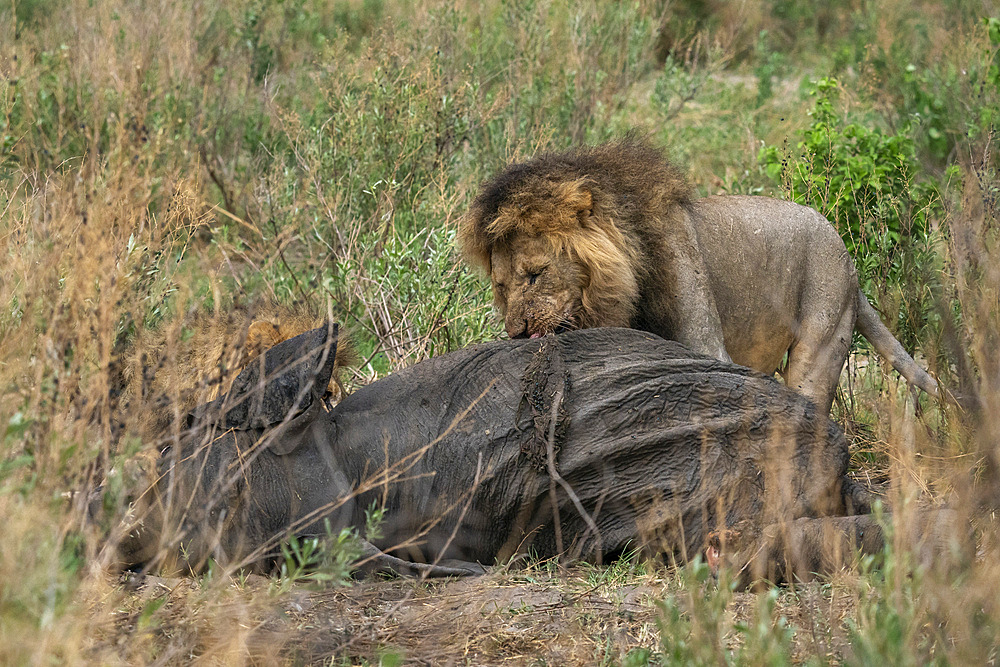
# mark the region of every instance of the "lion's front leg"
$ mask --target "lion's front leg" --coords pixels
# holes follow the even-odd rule
[[[660,274],[652,283],[665,286],[663,292],[644,295],[643,302],[637,310],[639,315],[633,326],[681,343],[693,351],[727,362],[732,360],[726,349],[722,324],[708,278],[708,271],[689,225],[681,225],[688,228],[688,233],[680,232],[674,233],[661,254],[665,260],[656,272]]]
[[[694,351],[727,362],[732,361],[726,349],[722,327],[713,294],[709,291],[704,272],[692,272],[678,281],[680,297],[677,301],[678,308],[676,314],[674,339]]]

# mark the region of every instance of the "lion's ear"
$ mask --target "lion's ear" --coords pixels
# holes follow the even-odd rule
[[[261,320],[253,322],[249,327],[247,335],[247,340],[246,344],[248,355],[254,357],[281,341],[282,339],[278,328],[269,322]]]
[[[486,223],[483,219],[480,207],[474,203],[473,207],[459,220],[458,243],[464,257],[473,265],[490,273],[492,269],[490,265],[490,254],[491,244],[486,231]]]
[[[554,193],[555,197],[565,206],[571,208],[575,213],[588,212],[592,209],[592,194],[586,180],[581,178],[577,180],[559,183],[556,187]]]

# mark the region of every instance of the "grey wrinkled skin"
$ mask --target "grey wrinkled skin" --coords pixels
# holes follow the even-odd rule
[[[380,536],[364,547],[376,566],[406,573],[471,574],[520,554],[564,555],[599,562],[633,549],[686,561],[704,550],[711,532],[739,526],[748,535],[803,517],[838,516],[866,508],[868,496],[845,480],[848,449],[841,431],[809,401],[758,372],[699,355],[648,333],[626,329],[590,329],[536,339],[482,344],[425,361],[361,389],[330,410],[314,388],[326,386],[331,368],[327,351],[336,345],[336,327],[309,332],[270,349],[259,364],[244,371],[229,394],[197,411],[185,441],[162,452],[158,479],[135,504],[129,531],[118,550],[121,566],[203,568],[208,561],[266,569],[282,537],[323,534],[325,520],[335,529],[365,526],[365,509],[376,505],[386,510]]]

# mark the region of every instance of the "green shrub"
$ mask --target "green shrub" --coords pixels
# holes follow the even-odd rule
[[[941,211],[940,194],[934,183],[920,177],[922,172],[908,128],[894,134],[857,122],[844,122],[835,114],[833,104],[838,84],[835,79],[825,78],[815,83],[811,125],[804,130],[792,156],[775,146],[764,146],[759,158],[769,176],[784,188],[791,199],[816,209],[828,217],[840,233],[859,270],[862,286],[867,289],[873,281],[898,283],[903,277],[905,251],[926,242],[930,231],[930,220]]]
[[[862,290],[870,296],[878,295],[894,306],[886,311],[899,313],[891,327],[906,347],[913,348],[927,322],[940,320],[933,295],[938,289],[940,259],[933,251],[931,222],[942,214],[941,196],[936,183],[926,177],[917,157],[910,125],[893,134],[865,123],[845,121],[833,111],[838,82],[826,77],[815,83],[811,124],[803,132],[792,155],[773,145],[762,148],[759,158],[768,176],[785,189],[788,198],[821,211],[839,232],[856,265]]]
[[[724,570],[718,580],[713,578],[709,566],[699,560],[677,570],[679,590],[659,603],[660,611],[658,621],[662,645],[661,665],[742,665],[747,664],[776,665],[789,664],[791,657],[791,643],[794,631],[785,618],[776,612],[779,592],[773,588],[758,597],[756,608],[748,617],[747,622],[734,622],[729,613],[734,601],[735,584]]]
[[[1000,18],[984,19],[981,27],[970,34],[967,45],[956,45],[957,54],[931,60],[910,52],[888,53],[878,50],[869,56],[865,68],[873,80],[871,95],[889,124],[903,127],[913,138],[922,161],[937,168],[942,168],[962,157],[959,151],[966,151],[968,140],[977,141],[994,129],[997,108],[1000,104],[1000,85],[997,62],[1000,57]]]

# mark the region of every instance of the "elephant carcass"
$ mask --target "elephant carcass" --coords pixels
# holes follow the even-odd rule
[[[135,505],[130,529],[119,550],[124,566],[143,565],[179,553],[187,567],[202,568],[209,558],[233,565],[266,565],[285,535],[321,535],[326,528],[365,527],[367,508],[384,509],[380,535],[368,549],[394,564],[434,573],[467,573],[526,552],[546,557],[564,554],[596,562],[635,549],[689,560],[705,548],[711,533],[751,524],[758,529],[804,517],[843,515],[863,496],[845,478],[848,450],[841,431],[807,400],[758,372],[698,355],[646,332],[624,329],[588,329],[537,339],[486,343],[430,359],[364,387],[331,409],[319,396],[331,373],[336,326],[314,330],[275,346],[241,374],[228,394],[195,411],[182,441],[163,449],[157,479]]]

